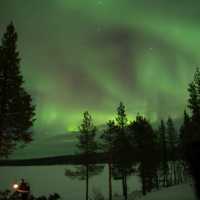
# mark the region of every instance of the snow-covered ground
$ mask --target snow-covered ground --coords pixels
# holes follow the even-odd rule
[[[141,200],[196,200],[195,193],[192,185],[188,184],[182,184],[184,185],[180,185],[167,188],[163,189],[162,190],[150,193],[140,199]]]
[[[31,192],[36,196],[47,195],[55,192],[59,194],[62,198],[62,200],[83,200],[85,196],[85,182],[77,179],[72,179],[65,176],[65,172],[66,168],[76,169],[72,166],[57,165],[53,166],[41,166],[19,167],[0,167],[0,190],[3,190],[12,188],[12,184],[18,182],[22,177],[29,183],[31,188]],[[89,194],[92,198],[93,194],[93,191],[98,191],[106,197],[108,197],[108,170],[106,165],[104,170],[99,174],[90,178],[89,185]],[[141,186],[139,178],[135,176],[128,177],[129,192],[135,190],[140,190]],[[120,180],[116,181],[113,180],[113,193],[122,194],[122,185]]]
[[[65,176],[65,168],[73,168],[73,166],[35,166],[31,167],[0,167],[0,190],[11,188],[12,184],[19,180],[23,177],[30,184],[32,193],[37,196],[43,195],[47,195],[51,193],[56,192],[61,195],[63,200],[82,200],[85,194],[85,181],[81,181],[77,179],[71,179]],[[171,187],[167,188],[147,194],[146,196],[142,197],[140,190],[141,188],[140,180],[137,176],[133,176],[128,179],[128,190],[130,194],[129,200],[196,200],[193,188],[190,184],[185,184]],[[108,176],[107,165],[104,169],[99,175],[90,178],[90,183],[89,191],[90,196],[93,196],[93,191],[95,190],[101,193],[104,197],[108,198]],[[113,181],[113,194],[117,194],[118,198],[112,200],[122,200],[121,194],[122,192],[121,181]]]
[[[158,191],[156,191],[146,194],[148,195],[143,196],[141,191],[134,191],[130,194],[129,195],[128,199],[131,200],[197,200],[197,198],[196,198],[193,186],[189,184],[180,184],[182,185],[173,186],[168,188],[164,188]],[[114,195],[114,200],[121,200],[124,198],[120,195]]]

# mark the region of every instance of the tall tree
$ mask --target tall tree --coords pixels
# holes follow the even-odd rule
[[[88,111],[87,111],[83,113],[83,119],[81,124],[79,128],[80,134],[79,136],[78,134],[78,140],[79,142],[77,146],[79,150],[82,157],[83,165],[85,167],[85,171],[86,189],[86,200],[90,199],[89,198],[89,173],[91,168],[93,168],[91,164],[91,160],[94,155],[97,151],[98,148],[96,140],[96,132],[97,130],[93,123],[92,117],[91,116]]]
[[[108,169],[109,177],[108,175],[109,181],[109,200],[112,200],[112,168],[113,158],[114,144],[114,140],[115,136],[117,133],[117,129],[115,123],[115,122],[110,120],[109,122],[108,120],[107,126],[103,133],[101,137],[103,141],[103,150],[108,156]]]
[[[131,174],[133,170],[132,166],[133,164],[133,159],[130,154],[131,151],[132,153],[132,146],[130,138],[128,133],[127,126],[127,122],[128,122],[124,105],[121,101],[117,110],[116,123],[117,133],[114,139],[114,159],[113,174],[115,179],[121,179],[122,181],[122,187],[124,199],[127,200],[128,196],[127,176]]]
[[[91,161],[94,157],[96,152],[97,154],[98,147],[96,139],[96,132],[97,130],[93,123],[92,117],[91,116],[88,111],[87,111],[83,113],[83,119],[81,124],[79,128],[80,133],[78,136],[78,143],[77,145],[82,162],[82,167],[79,167],[77,171],[74,172],[70,170],[66,170],[65,175],[73,177],[78,177],[82,180],[86,180],[86,190],[85,199],[88,200],[89,198],[89,177],[98,173],[102,168],[103,167],[96,167],[94,163],[91,164]]]
[[[161,169],[163,180],[163,185],[164,187],[168,186],[168,170],[169,172],[168,163],[168,155],[167,146],[166,129],[165,124],[163,120],[162,119],[160,125],[159,129],[160,139],[161,155]]]
[[[188,107],[190,111],[190,114],[184,113],[184,120],[181,130],[182,147],[185,153],[185,157],[187,161],[187,155],[186,155],[190,150],[188,149],[191,149],[194,143],[199,142],[200,142],[200,72],[198,67],[195,72],[193,80],[189,85],[188,89],[189,95],[188,103]]]
[[[189,84],[188,93],[189,91],[188,107],[190,110],[190,114],[188,118],[184,120],[184,123],[182,127],[182,131],[181,133],[185,155],[186,160],[190,167],[191,172],[195,180],[195,181],[197,192],[198,197],[200,197],[200,191],[199,193],[200,183],[200,175],[199,171],[200,165],[199,159],[200,145],[200,73],[199,68],[197,68],[192,82]]]
[[[15,30],[13,23],[10,23],[7,27],[6,31],[3,36],[1,43],[0,50],[0,156],[6,157],[13,151],[17,143],[21,142],[24,143],[31,141],[32,137],[32,133],[31,128],[34,122],[34,112],[35,108],[32,104],[32,100],[30,95],[26,91],[24,87],[24,82],[23,77],[20,70],[20,62],[19,53],[17,50],[17,34]]]
[[[134,121],[129,125],[129,129],[132,134],[133,138],[133,142],[135,143],[135,151],[137,154],[137,160],[139,163],[139,173],[142,183],[142,190],[144,196],[147,192],[149,192],[153,189],[155,185],[154,181],[157,175],[157,171],[159,163],[156,139],[153,129],[148,121],[143,117],[139,115],[138,114],[135,121]]]
[[[188,108],[189,108],[191,112],[191,117],[190,115],[191,120],[190,124],[191,124],[190,136],[190,140],[191,142],[196,141],[200,141],[200,72],[198,67],[195,72],[193,81],[189,84],[188,93],[189,91]]]
[[[169,156],[170,172],[169,184],[172,185],[177,183],[177,179],[176,166],[177,152],[176,154],[177,146],[177,135],[172,118],[169,117],[167,121],[167,125],[166,130],[168,141],[168,151]]]

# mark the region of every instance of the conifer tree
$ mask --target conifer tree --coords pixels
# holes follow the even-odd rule
[[[103,151],[108,154],[108,164],[109,184],[109,200],[112,200],[112,165],[113,161],[114,145],[114,139],[117,133],[117,129],[115,123],[115,122],[110,120],[109,122],[108,120],[107,126],[102,135],[101,138],[103,141]]]
[[[191,112],[191,117],[190,115],[191,120],[190,125],[190,140],[188,141],[192,142],[190,143],[199,141],[200,143],[200,72],[198,68],[197,68],[195,73],[193,81],[189,84],[188,93],[189,91],[188,108],[189,108]]]
[[[130,138],[128,133],[127,126],[127,122],[128,122],[124,105],[121,101],[117,110],[116,123],[117,133],[114,138],[114,159],[113,174],[115,179],[121,179],[124,199],[127,200],[128,196],[127,176],[131,174],[133,171],[133,167],[132,169],[133,163],[133,159],[130,155],[130,152],[132,152],[132,146]]]
[[[188,107],[191,111],[192,115],[192,118],[197,119],[199,116],[200,107],[199,103],[199,99],[198,95],[199,96],[197,88],[197,83],[195,81],[194,79],[194,81],[189,84],[188,93],[189,91]],[[195,73],[199,73],[198,71]],[[196,76],[195,80],[196,78],[197,78]]]
[[[188,91],[189,93],[188,106],[190,113],[191,114],[187,114],[185,110],[184,115],[184,120],[183,124],[181,128],[181,134],[182,146],[184,149],[185,154],[186,152],[188,147],[192,145],[193,142],[200,142],[200,73],[199,68],[197,68],[194,75],[193,81],[189,84]]]
[[[94,155],[97,151],[98,146],[97,145],[96,138],[95,140],[97,130],[93,123],[92,117],[91,116],[87,110],[83,115],[83,120],[79,128],[80,134],[78,137],[79,141],[78,145],[77,146],[80,151],[80,153],[83,157],[84,164],[85,166],[86,172],[85,177],[86,175],[86,200],[88,200],[89,196],[89,174],[90,160]]]
[[[4,157],[9,155],[13,151],[15,147],[18,143],[26,143],[31,141],[32,137],[32,132],[30,128],[33,126],[35,113],[34,112],[35,108],[32,104],[32,99],[30,95],[26,91],[24,87],[24,82],[22,74],[21,75],[19,53],[17,49],[17,34],[14,26],[11,22],[7,27],[6,31],[2,38],[0,49],[0,156]]]
[[[187,115],[187,119],[185,115],[184,123],[181,130],[182,131],[181,133],[185,155],[186,160],[190,167],[190,170],[195,180],[195,184],[198,197],[200,197],[200,191],[199,193],[200,183],[199,179],[200,175],[199,171],[200,165],[199,159],[200,145],[200,73],[199,68],[197,68],[194,77],[193,81],[189,84],[188,93],[189,91],[188,108],[190,109],[190,113],[189,118]]]
[[[190,111],[190,114],[186,113],[186,110],[184,113],[184,121],[180,131],[181,131],[181,142],[182,152],[184,152],[184,157],[186,162],[187,160],[187,154],[190,150],[188,149],[191,149],[194,143],[200,142],[200,72],[198,67],[195,72],[193,80],[189,85],[188,89],[189,95],[188,103],[188,107]]]
[[[74,178],[78,177],[81,180],[85,180],[86,182],[86,200],[90,199],[89,198],[89,177],[98,174],[104,168],[101,166],[96,166],[95,163],[91,163],[92,160],[94,160],[96,154],[98,149],[98,145],[96,139],[96,134],[97,130],[96,126],[94,126],[92,118],[88,111],[87,111],[83,113],[83,119],[81,124],[79,128],[80,134],[76,137],[78,137],[78,142],[77,146],[79,150],[79,154],[81,159],[82,167],[78,167],[76,171],[68,170],[68,168],[65,172],[65,175]]]
[[[161,169],[163,180],[163,185],[164,187],[168,186],[168,170],[169,172],[168,163],[168,157],[167,146],[166,129],[165,124],[163,120],[162,119],[160,125],[159,129],[160,139],[161,155]]]
[[[155,186],[154,180],[156,179],[159,162],[158,151],[155,134],[154,133],[153,129],[147,120],[143,117],[139,115],[136,118],[136,120],[132,122],[129,126],[129,130],[133,137],[132,138],[135,147],[134,150],[136,152],[137,156],[137,160],[139,163],[139,173],[142,183],[142,190],[144,196],[146,193],[151,191]]]
[[[128,120],[127,119],[125,107],[123,103],[121,101],[117,109],[117,115],[116,119],[117,125],[124,134],[125,134],[125,132]]]
[[[177,180],[176,167],[176,160],[177,156],[176,152],[177,148],[177,134],[174,125],[173,120],[169,117],[167,121],[167,125],[166,130],[168,141],[168,155],[170,166],[170,177],[169,184],[171,185],[176,184]]]
[[[181,140],[179,147],[180,145],[179,150],[180,148],[181,158],[184,160],[186,160],[185,156],[186,150],[188,143],[190,140],[190,129],[192,129],[191,125],[191,121],[190,117],[186,111],[184,111],[184,114],[183,123],[180,129],[180,142]]]

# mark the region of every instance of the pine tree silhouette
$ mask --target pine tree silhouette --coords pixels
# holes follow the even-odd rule
[[[97,130],[93,123],[92,117],[91,116],[88,111],[87,111],[83,113],[83,119],[81,124],[79,128],[80,134],[76,137],[78,137],[78,142],[77,146],[78,148],[82,166],[77,168],[75,171],[67,169],[65,172],[65,175],[70,177],[73,178],[78,178],[81,180],[85,180],[86,182],[86,198],[84,199],[88,200],[89,198],[89,177],[96,175],[102,171],[103,170],[103,166],[102,165],[98,166],[94,164],[96,163],[91,163],[91,159],[92,161],[94,159],[98,149],[98,145],[96,139],[96,132]]]
[[[197,68],[192,82],[189,84],[188,93],[189,91],[188,107],[190,110],[190,115],[185,114],[184,119],[184,124],[182,125],[181,132],[182,143],[183,149],[185,153],[185,158],[186,160],[189,164],[191,172],[195,180],[196,191],[199,199],[200,199],[200,171],[199,173],[200,163],[199,159],[200,151],[200,73],[199,68]]]
[[[142,183],[142,190],[144,196],[147,192],[149,192],[155,187],[156,183],[154,183],[156,179],[157,175],[157,172],[159,164],[159,160],[158,153],[157,149],[158,149],[156,141],[156,138],[153,129],[148,121],[143,117],[139,115],[136,118],[136,120],[132,122],[129,126],[129,130],[132,135],[132,139],[135,146],[134,151],[136,152],[137,156],[137,160],[139,164],[139,175],[141,179]]]
[[[122,187],[124,199],[127,200],[128,196],[128,192],[127,177],[129,175],[133,172],[133,162],[132,155],[129,153],[132,153],[132,146],[127,127],[127,118],[124,104],[121,101],[118,108],[117,107],[116,126],[116,133],[117,133],[114,138],[114,146],[113,150],[114,154],[114,163],[112,172],[115,179],[121,179],[122,183]]]
[[[101,136],[101,138],[103,141],[103,143],[102,148],[105,153],[107,153],[108,157],[108,171],[109,177],[108,175],[109,187],[109,200],[112,200],[112,171],[114,151],[114,140],[117,133],[117,128],[115,124],[115,122],[110,120],[106,125],[106,128]]]
[[[163,179],[163,185],[164,187],[168,186],[168,175],[169,171],[168,162],[168,155],[167,142],[166,129],[165,124],[163,120],[161,120],[159,129],[160,139],[161,155],[161,168]]]
[[[20,62],[19,53],[17,50],[17,34],[14,26],[12,22],[7,26],[7,29],[3,36],[2,41],[0,48],[0,155],[5,157],[9,155],[14,149],[17,143],[20,142],[26,143],[31,141],[32,137],[32,133],[30,128],[32,127],[34,122],[35,108],[32,104],[32,99],[30,95],[26,91],[23,85],[24,81],[20,69]]]

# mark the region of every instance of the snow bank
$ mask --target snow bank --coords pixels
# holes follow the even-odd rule
[[[188,184],[182,184],[184,185],[180,185],[167,188],[163,189],[162,190],[150,193],[140,199],[141,200],[196,200],[195,193],[192,185]]]

